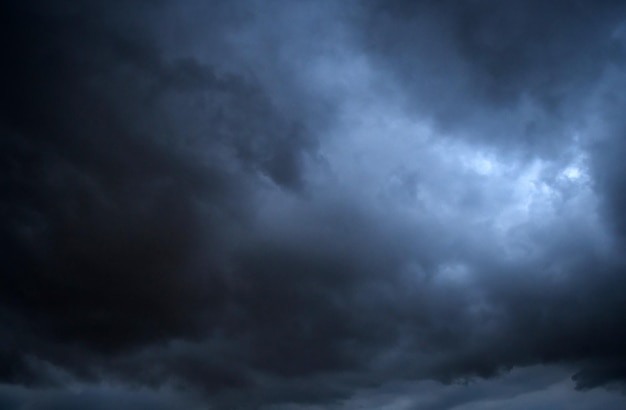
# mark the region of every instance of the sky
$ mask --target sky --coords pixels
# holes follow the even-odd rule
[[[0,410],[143,409],[236,410],[438,410],[529,409],[618,410],[626,407],[626,93],[626,2],[604,0],[344,0],[180,0],[77,1],[11,0],[1,4],[0,189]]]

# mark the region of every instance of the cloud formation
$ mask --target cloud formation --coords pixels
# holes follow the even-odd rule
[[[9,409],[93,407],[160,408],[402,408],[459,409],[551,405],[566,408],[621,408],[626,377],[626,333],[620,319],[626,314],[623,205],[623,97],[626,11],[621,2],[457,1],[248,2],[243,4],[133,0],[122,4],[29,1],[3,5],[5,64],[0,125],[1,208],[0,341],[0,407]]]

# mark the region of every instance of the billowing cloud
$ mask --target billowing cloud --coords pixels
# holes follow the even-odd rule
[[[180,2],[135,0],[124,4],[26,1],[7,5],[0,144],[2,195],[0,302],[0,408],[148,407],[306,409],[397,408],[464,409],[499,407],[620,408],[626,379],[626,335],[620,319],[626,315],[623,202],[624,102],[619,92],[624,81],[625,11],[621,2],[493,2],[487,1],[391,2]]]

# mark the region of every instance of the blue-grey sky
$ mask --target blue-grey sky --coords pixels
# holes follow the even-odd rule
[[[145,0],[88,2],[28,0],[2,4],[3,75],[0,114],[0,410],[97,409],[188,409],[335,410],[626,409],[626,165],[626,97],[626,4],[620,1],[358,0],[245,1]]]

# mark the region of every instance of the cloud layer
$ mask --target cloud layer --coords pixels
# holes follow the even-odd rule
[[[134,0],[122,4],[26,1],[3,6],[5,63],[0,124],[1,209],[0,340],[0,408],[72,408],[76,406],[180,408],[407,408],[458,409],[551,405],[614,408],[622,406],[626,367],[624,220],[624,102],[625,12],[622,2],[456,1],[245,2],[241,4]]]

